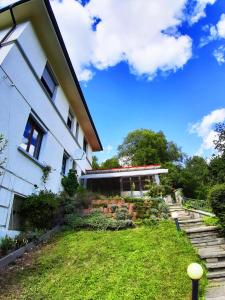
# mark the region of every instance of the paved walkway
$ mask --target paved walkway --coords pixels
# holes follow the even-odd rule
[[[225,239],[219,236],[218,228],[215,226],[206,226],[200,218],[195,218],[191,217],[189,213],[180,206],[176,205],[170,205],[170,212],[176,211],[178,213],[178,217],[179,223],[181,227],[187,234],[192,244],[197,248],[199,255],[204,261],[207,268],[208,269],[207,276],[209,283],[206,295],[206,300],[225,300]]]

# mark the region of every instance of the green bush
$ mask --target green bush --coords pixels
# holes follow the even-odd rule
[[[78,184],[76,173],[75,170],[71,169],[70,169],[67,176],[64,176],[61,181],[62,185],[63,185],[65,192],[67,192],[70,197],[74,196],[79,186],[79,182]]]
[[[219,219],[216,217],[215,217],[206,216],[202,218],[205,225],[206,224],[208,226],[218,226],[219,224]]]
[[[130,217],[127,205],[123,205],[122,207],[117,207],[115,211],[116,214],[115,217],[117,220],[122,220],[131,219],[131,215]]]
[[[217,216],[222,226],[225,227],[225,184],[218,184],[211,188],[210,192],[209,190],[208,200],[210,205],[211,205],[213,213]]]
[[[94,230],[116,230],[123,229],[134,226],[134,223],[130,220],[118,220],[111,218],[106,217],[105,215],[99,212],[94,212],[90,214],[90,215],[82,217],[74,214],[67,215],[66,218],[66,225],[73,229],[86,228]]]
[[[22,201],[20,212],[21,218],[23,222],[23,227],[26,229],[48,229],[52,227],[56,218],[58,212],[59,202],[55,194],[50,191],[44,190],[39,192],[39,194],[33,194],[29,196]]]
[[[1,255],[4,256],[8,254],[10,250],[14,249],[15,245],[15,241],[14,239],[7,236],[3,237],[5,238],[1,238],[0,243],[0,245]]]
[[[59,197],[60,201],[60,204],[63,215],[75,213],[79,211],[80,209],[87,208],[91,205],[92,200],[96,198],[95,194],[94,193],[87,190],[80,186],[79,186],[75,195],[71,196],[69,196],[66,192],[62,192]],[[93,206],[96,208],[105,206],[105,204],[97,205],[97,204]]]

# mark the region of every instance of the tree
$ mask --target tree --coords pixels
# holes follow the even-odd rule
[[[162,167],[168,169],[168,173],[166,174],[161,174],[160,177],[160,181],[162,185],[169,186],[174,189],[180,188],[181,186],[181,178],[182,168],[181,164],[177,164],[170,162],[168,162],[164,164],[163,163]]]
[[[92,159],[92,169],[95,170],[99,169],[100,167],[98,160],[99,159],[95,156],[93,156]]]
[[[163,132],[155,132],[151,130],[147,129],[138,129],[128,133],[123,142],[118,148],[119,158],[125,158],[134,166],[140,165],[155,164],[161,164],[167,162],[174,161],[178,161],[182,159],[182,155],[181,151],[174,142],[168,142]]]
[[[216,127],[215,130],[218,135],[218,139],[214,140],[215,148],[221,155],[225,154],[225,123],[218,123],[217,125],[216,123]]]
[[[113,157],[109,159],[108,159],[101,164],[101,169],[106,169],[117,168],[121,167],[120,162],[119,164],[119,160],[116,156],[114,157]]]
[[[200,199],[206,199],[208,190],[209,180],[209,170],[207,162],[201,157],[197,156],[193,156],[193,157],[187,159],[186,161],[185,168],[182,170],[181,175],[181,185],[183,189],[183,192],[186,197]]]
[[[211,160],[209,164],[209,177],[210,183],[211,185],[225,182],[225,154],[221,155],[223,156],[217,155],[213,155]]]

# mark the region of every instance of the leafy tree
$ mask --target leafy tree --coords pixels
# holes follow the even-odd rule
[[[216,125],[215,131],[216,131],[218,135],[218,140],[217,138],[214,142],[216,151],[217,149],[219,153],[223,155],[224,153],[225,155],[225,123],[219,123],[217,124]]]
[[[76,172],[72,169],[70,169],[67,176],[64,176],[61,181],[62,184],[64,188],[65,192],[67,192],[70,197],[74,196],[79,186],[78,180],[77,179]]]
[[[93,170],[96,170],[100,168],[99,161],[98,163],[98,158],[95,156],[93,156],[92,159],[92,166]]]
[[[208,183],[209,169],[207,163],[204,159],[204,158],[198,156],[194,156],[192,157],[187,159],[185,167],[182,171],[181,174],[181,185],[183,189],[183,192],[186,197],[201,199],[206,199],[208,190]]]
[[[117,157],[113,157],[109,159],[108,159],[101,164],[101,168],[104,169],[118,168],[121,167],[121,166]]]
[[[168,173],[166,174],[161,174],[160,177],[160,181],[162,185],[169,186],[174,189],[180,188],[181,186],[181,177],[183,168],[182,168],[181,164],[177,164],[170,162],[168,162],[164,164],[163,163],[162,167],[168,169]]]
[[[225,182],[225,154],[221,155],[223,156],[215,155],[213,156],[209,164],[209,177],[210,183],[211,185]]]
[[[171,161],[178,161],[182,159],[182,154],[180,150],[177,145],[172,142],[168,142],[163,132],[155,132],[151,130],[147,129],[138,129],[129,133],[125,138],[122,144],[118,147],[119,157],[122,158],[126,158],[133,166],[151,164],[163,163]]]

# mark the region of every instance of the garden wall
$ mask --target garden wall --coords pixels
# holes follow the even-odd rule
[[[116,214],[116,210],[119,208],[124,208],[125,206],[128,210],[129,215],[131,216],[134,221],[137,217],[136,207],[135,203],[130,203],[126,201],[123,199],[99,199],[97,200],[92,200],[92,202],[89,208],[83,210],[83,214],[86,215],[91,213],[92,211],[97,209],[108,216],[108,217],[112,217],[114,218]]]

